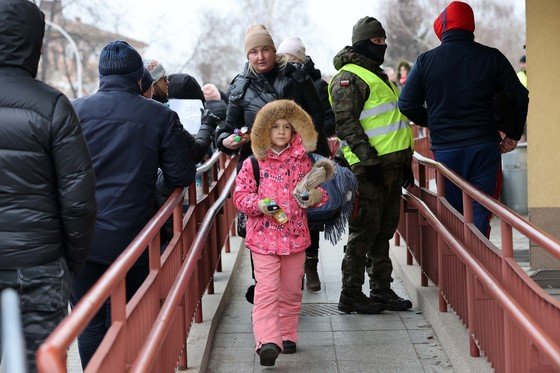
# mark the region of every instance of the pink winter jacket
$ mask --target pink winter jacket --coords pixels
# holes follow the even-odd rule
[[[308,226],[306,210],[300,207],[292,195],[292,192],[296,185],[312,168],[312,163],[305,151],[300,136],[296,134],[293,139],[290,146],[279,155],[275,154],[272,150],[268,150],[266,159],[259,162],[260,178],[258,192],[251,162],[249,158],[244,161],[241,169],[236,179],[236,185],[233,196],[234,203],[238,210],[246,214],[248,218],[246,229],[246,245],[251,251],[261,254],[287,255],[305,250],[310,244],[310,235]],[[271,216],[263,214],[258,207],[258,202],[266,197],[275,201],[288,216],[290,220],[285,224],[280,224]],[[323,188],[323,199],[317,206],[324,204],[328,199],[327,192]]]

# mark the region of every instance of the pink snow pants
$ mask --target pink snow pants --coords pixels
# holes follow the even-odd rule
[[[267,255],[252,253],[256,283],[252,318],[254,335],[257,349],[266,343],[274,343],[282,349],[282,340],[298,341],[298,325],[302,299],[302,280],[304,272],[305,251],[297,253],[288,255]]]

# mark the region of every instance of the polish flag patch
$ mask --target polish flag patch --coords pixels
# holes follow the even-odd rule
[[[340,82],[340,86],[342,87],[346,87],[350,85],[350,81],[348,80],[341,80]]]

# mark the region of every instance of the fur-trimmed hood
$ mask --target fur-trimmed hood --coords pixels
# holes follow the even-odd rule
[[[301,139],[304,148],[306,152],[313,152],[316,148],[318,135],[315,129],[311,118],[301,107],[291,100],[276,100],[265,105],[257,114],[251,130],[251,147],[255,157],[259,160],[264,160],[272,146],[270,135],[272,126],[276,120],[283,119],[288,120]],[[293,135],[292,140],[297,137]]]

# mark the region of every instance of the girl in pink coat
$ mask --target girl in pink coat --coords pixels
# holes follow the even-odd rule
[[[235,206],[248,216],[245,245],[252,251],[256,284],[252,317],[255,342],[261,365],[273,366],[280,351],[286,354],[296,352],[297,333],[302,297],[302,280],[304,272],[305,250],[310,244],[310,236],[305,208],[326,203],[328,196],[322,188],[311,189],[307,200],[297,202],[292,193],[296,185],[312,168],[312,163],[307,153],[316,149],[317,135],[311,119],[303,109],[291,100],[276,100],[266,105],[258,112],[251,131],[251,147],[259,165],[259,186],[255,180],[251,159],[246,159],[237,177],[235,190],[233,196]],[[272,209],[268,200],[274,201],[287,217],[287,222],[274,217],[279,212]]]

